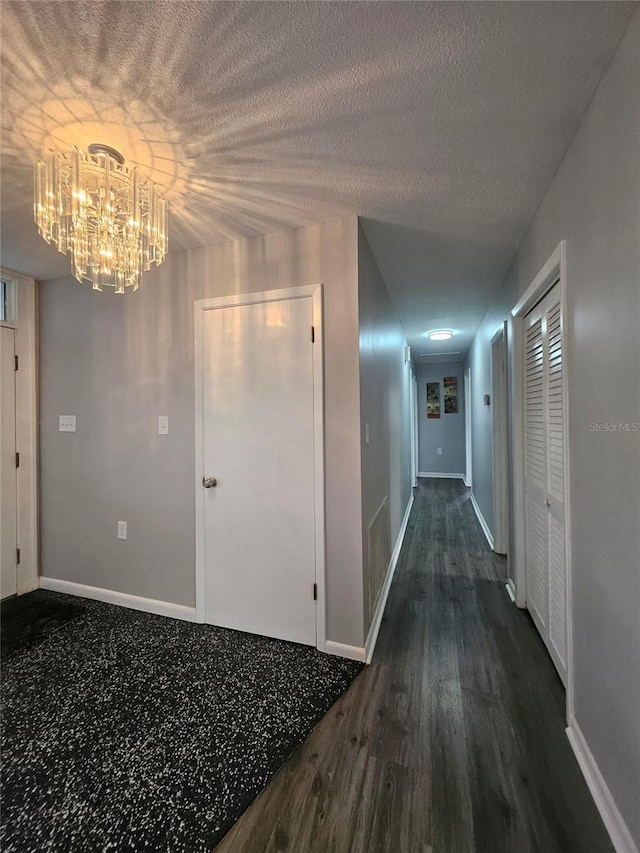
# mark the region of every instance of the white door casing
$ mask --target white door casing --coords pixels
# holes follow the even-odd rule
[[[199,620],[226,627],[324,647],[324,528],[321,287],[305,287],[196,302],[196,611]],[[202,477],[216,477],[216,487],[203,488]]]
[[[417,390],[417,382],[415,374],[411,367],[409,377],[410,385],[409,389],[410,397],[410,430],[411,452],[411,484],[412,488],[417,485],[418,465],[418,413]]]
[[[472,487],[472,411],[471,388],[471,371],[469,367],[464,373],[464,394],[465,416],[465,473],[464,482],[467,487]]]
[[[507,377],[506,371],[507,363],[507,334],[505,322],[491,340],[492,352],[491,366],[492,374],[491,404],[492,410],[492,448],[493,466],[494,552],[502,554],[508,554],[509,526],[508,456]]]
[[[12,317],[2,323],[2,329],[10,328],[14,334],[15,353],[19,361],[19,368],[8,382],[15,385],[15,449],[20,455],[20,466],[16,469],[13,461],[13,473],[16,483],[16,538],[20,553],[20,562],[17,568],[17,593],[22,594],[38,588],[38,482],[37,459],[38,436],[37,399],[37,286],[34,279],[12,270],[0,268],[3,281],[11,283],[13,293],[11,301]],[[8,367],[15,368],[14,358],[10,358]]]
[[[17,480],[16,457],[16,412],[15,365],[15,330],[8,326],[0,326],[0,357],[0,547],[1,572],[0,579],[0,598],[4,599],[17,593],[18,588],[17,563]]]

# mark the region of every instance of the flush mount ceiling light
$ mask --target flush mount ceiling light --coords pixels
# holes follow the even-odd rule
[[[74,147],[71,152],[57,152],[50,150],[46,160],[35,162],[35,220],[41,236],[49,243],[55,244],[60,252],[71,256],[73,276],[79,281],[90,281],[96,291],[106,286],[114,287],[117,293],[123,293],[126,286],[138,289],[141,273],[163,262],[167,249],[167,201],[158,194],[157,186],[139,177],[135,168],[128,169],[121,154],[110,146],[92,143],[86,153]]]
[[[450,330],[434,330],[427,333],[430,340],[437,341],[442,341],[449,340],[453,336],[453,332]]]

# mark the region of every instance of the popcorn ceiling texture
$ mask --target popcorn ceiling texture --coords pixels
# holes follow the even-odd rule
[[[69,262],[39,240],[31,219],[31,159],[49,144],[109,143],[158,180],[170,197],[172,250],[210,244],[357,214],[367,218],[366,230],[372,249],[413,344],[426,310],[438,325],[455,308],[462,321],[479,322],[491,293],[512,258],[634,10],[635,3],[583,2],[524,3],[176,2],[28,2],[2,2],[3,123],[2,208],[4,264],[44,279],[67,274]]]
[[[83,599],[87,612],[34,648],[20,652],[3,663],[2,718],[3,763],[0,844],[4,853],[85,853],[89,851],[160,851],[205,853],[213,847],[359,672],[363,665],[320,653],[309,647],[161,617]],[[74,597],[58,595],[59,600],[74,602]]]

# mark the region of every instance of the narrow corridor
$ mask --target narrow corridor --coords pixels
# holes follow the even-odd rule
[[[529,615],[513,606],[505,589],[506,560],[491,552],[476,520],[467,490],[459,480],[422,479],[418,487],[373,661],[316,727],[312,734],[217,847],[215,853],[259,853],[275,851],[298,853],[610,853],[613,849],[565,735],[565,691]]]

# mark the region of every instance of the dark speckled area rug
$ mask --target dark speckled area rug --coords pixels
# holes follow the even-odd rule
[[[92,601],[85,612],[37,645],[18,652],[2,664],[2,816],[0,847],[5,853],[115,851],[156,851],[200,853],[210,851],[360,671],[361,664],[322,654],[309,647],[161,617]]]
[[[4,660],[20,651],[33,647],[44,641],[50,634],[66,625],[85,612],[90,605],[81,599],[46,590],[36,590],[32,592],[5,600],[0,604],[0,639],[1,656]]]

